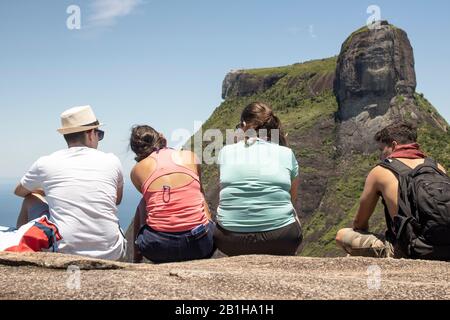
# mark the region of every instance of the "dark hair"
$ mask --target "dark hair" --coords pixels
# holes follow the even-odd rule
[[[85,144],[86,142],[86,137],[85,133],[88,131],[81,131],[83,132],[78,132],[64,135],[64,139],[66,140],[67,144],[80,143]]]
[[[68,134],[64,135],[64,139],[66,140],[67,144],[80,143],[85,144],[86,142],[86,138],[85,133],[89,132],[94,129],[92,129],[90,130]],[[95,120],[97,121],[84,125],[85,126],[96,126],[100,124],[98,120]]]
[[[267,139],[272,142],[271,130],[279,130],[279,144],[283,146],[287,146],[287,139],[282,128],[281,123],[278,117],[274,115],[272,109],[269,105],[259,102],[253,102],[246,107],[243,111],[241,115],[241,125],[244,121],[248,128],[256,131],[259,137],[259,130],[263,129],[267,130]]]
[[[142,161],[154,152],[164,148],[167,146],[167,141],[161,134],[151,127],[146,125],[137,125],[132,128],[130,140],[130,146],[132,150],[136,155],[135,160],[138,162]]]
[[[401,121],[390,125],[378,132],[375,136],[375,141],[388,145],[395,141],[399,144],[408,144],[417,142],[417,128],[412,124],[408,122]]]

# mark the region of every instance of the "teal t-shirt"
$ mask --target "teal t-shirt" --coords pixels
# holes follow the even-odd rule
[[[219,155],[221,192],[217,215],[217,221],[224,229],[234,232],[261,232],[274,230],[288,225],[295,222],[295,210],[292,204],[290,195],[291,183],[299,174],[299,167],[295,155],[291,149],[261,139],[257,139],[251,143],[240,142],[236,144],[224,146]]]

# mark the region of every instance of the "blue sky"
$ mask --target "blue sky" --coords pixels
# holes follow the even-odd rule
[[[127,176],[133,163],[133,155],[127,148],[130,129],[133,124],[149,124],[169,136],[174,129],[183,128],[194,132],[194,121],[204,121],[221,102],[221,84],[226,73],[231,69],[276,66],[332,56],[338,54],[342,43],[351,32],[365,24],[369,14],[365,11],[369,5],[376,4],[381,8],[381,17],[407,31],[415,51],[418,91],[423,92],[449,122],[450,118],[450,92],[449,88],[450,60],[450,44],[447,39],[450,28],[450,3],[446,1],[375,1],[353,0],[344,1],[240,0],[215,1],[211,0],[42,0],[38,1],[2,0],[0,4],[0,36],[2,43],[0,54],[0,109],[2,113],[0,175],[2,181],[14,179],[21,176],[38,157],[65,147],[64,141],[56,132],[60,113],[69,107],[87,104],[92,105],[101,121],[106,123],[106,138],[101,144],[101,150],[115,153],[122,159]],[[69,5],[78,5],[81,10],[81,30],[70,30],[65,26],[68,15],[65,11]]]

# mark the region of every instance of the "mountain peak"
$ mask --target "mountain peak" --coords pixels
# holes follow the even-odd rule
[[[372,30],[367,27],[363,27],[350,35],[343,44],[338,58],[334,90],[339,106],[339,119],[345,120],[361,113],[367,105],[378,104],[377,113],[384,114],[388,111],[392,98],[398,95],[403,95],[411,98],[415,92],[416,86],[416,79],[413,49],[406,33],[402,30],[391,25],[385,20],[379,27]]]

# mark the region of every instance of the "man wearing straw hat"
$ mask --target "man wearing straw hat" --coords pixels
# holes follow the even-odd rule
[[[117,207],[121,201],[123,193],[123,180],[122,167],[119,159],[114,154],[107,154],[97,150],[98,145],[104,136],[104,131],[98,130],[101,125],[90,106],[82,106],[69,109],[61,115],[62,127],[57,131],[63,135],[68,145],[68,148],[41,158],[34,163],[28,172],[24,175],[15,191],[16,195],[25,198],[18,220],[17,227],[43,215],[49,216],[51,221],[56,224],[63,239],[58,244],[58,252],[112,260],[119,260],[125,255],[126,247],[126,241],[119,226],[118,211]]]

